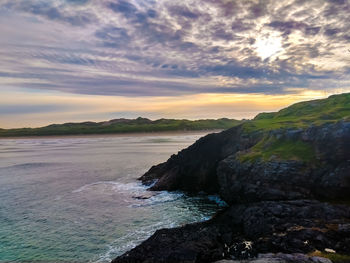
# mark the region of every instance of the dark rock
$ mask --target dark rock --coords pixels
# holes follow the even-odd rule
[[[245,133],[241,125],[217,134],[211,134],[200,139],[193,145],[173,156],[166,162],[151,168],[145,175],[140,178],[146,184],[157,180],[150,190],[182,190],[190,192],[204,191],[210,193],[218,193],[229,203],[251,202],[267,200],[292,200],[305,198],[332,199],[350,199],[350,122],[341,121],[337,123],[318,126],[313,126],[305,130],[299,129],[276,130],[270,131],[267,135],[262,133]],[[239,160],[238,155],[255,145],[264,136],[273,136],[277,138],[284,138],[290,140],[301,140],[313,146],[317,160],[313,163],[293,160],[277,160],[273,158],[269,161],[258,160],[253,162],[243,162]]]
[[[154,235],[140,245],[123,255],[115,259],[113,263],[130,262],[211,262],[226,258],[230,258],[240,260],[255,257],[260,253],[308,253],[317,249],[323,252],[325,248],[334,248],[335,244],[339,243],[337,253],[348,253],[350,249],[349,239],[350,235],[347,231],[342,231],[345,225],[350,224],[350,208],[346,206],[333,205],[311,200],[298,200],[296,201],[272,201],[234,205],[222,212],[212,219],[206,222],[187,225],[179,228],[158,230]]]
[[[304,254],[298,254],[296,253],[292,254],[288,254],[278,253],[276,254],[271,253],[267,254],[259,254],[257,258],[252,259],[243,261],[239,260],[221,260],[214,263],[243,263],[241,262],[248,263],[297,263],[332,263],[332,261],[328,259],[322,257],[308,256]]]
[[[316,163],[309,163],[291,160],[267,161],[258,160],[254,162],[241,162],[236,154],[231,155],[219,162],[217,170],[217,175],[219,186],[219,193],[227,203],[253,202],[261,200],[291,200],[304,198],[333,199],[341,199],[350,200],[350,123],[341,121],[340,123],[324,125],[319,127],[312,127],[304,131],[299,129],[294,131],[288,130],[287,131],[279,130],[272,131],[270,135],[283,134],[280,136],[296,139],[300,139],[306,141],[314,146],[318,159]]]
[[[253,146],[260,138],[260,134],[245,135],[242,131],[242,126],[240,125],[219,133],[210,134],[200,139],[188,148],[181,151],[176,155],[172,155],[170,159],[166,162],[153,167],[144,175],[140,179],[145,184],[150,184],[157,180],[155,184],[151,188],[151,190],[183,190],[189,192],[197,192],[204,191],[208,193],[212,193],[217,192],[218,188],[216,173],[218,162],[233,153]]]
[[[150,199],[150,198],[155,196],[159,194],[158,193],[152,192],[147,192],[149,193],[144,193],[146,194],[132,196],[132,198],[141,200]]]
[[[227,158],[220,163],[217,170],[217,174],[219,185],[219,193],[224,200],[229,203],[255,202],[261,200],[291,200],[309,197],[313,197],[312,190],[314,186],[307,173],[310,172],[302,162],[293,161],[267,162],[258,161],[254,163],[247,162],[243,163],[238,160],[235,154]]]

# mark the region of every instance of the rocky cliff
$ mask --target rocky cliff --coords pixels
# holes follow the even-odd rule
[[[306,198],[334,200],[350,200],[350,122],[341,121],[337,123],[321,125],[305,129],[274,130],[268,133],[264,139],[264,143],[260,149],[248,149],[243,152],[237,152],[228,156],[217,165],[217,177],[220,195],[229,203],[252,202],[266,200],[292,200]],[[279,144],[285,147],[292,146],[286,150],[290,158],[279,157],[280,151],[276,149],[264,159],[265,155],[258,159],[255,155],[260,155],[259,151],[264,152],[274,148],[273,144]]]
[[[218,134],[211,134],[198,140],[195,144],[173,156],[166,162],[153,167],[144,175],[140,179],[146,184],[155,183],[150,190],[182,190],[190,192],[205,191],[211,193],[218,193],[227,203],[248,202],[267,200],[289,200],[305,198],[315,198],[350,199],[350,122],[340,121],[339,122],[315,126],[305,129],[281,129],[265,132],[245,133],[243,124]],[[287,149],[275,149],[277,144],[281,148],[285,147]],[[265,152],[271,152],[268,156],[264,156]],[[284,153],[290,156],[284,159]]]
[[[166,162],[153,167],[140,178],[145,184],[153,184],[150,190],[181,190],[189,192],[203,191],[218,194],[231,206],[207,222],[189,225],[180,228],[159,230],[149,239],[136,248],[116,259],[112,262],[211,262],[223,259],[238,259],[255,257],[262,253],[319,253],[335,252],[350,262],[350,207],[345,205],[326,204],[350,201],[350,94],[342,94],[323,100],[299,103],[276,113],[259,115],[253,120],[217,134],[211,134],[198,140],[195,144],[173,156]]]

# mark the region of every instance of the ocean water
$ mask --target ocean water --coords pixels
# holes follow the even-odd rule
[[[165,161],[172,154],[188,146],[205,134],[199,132],[188,134],[104,136],[80,137],[58,137],[14,139],[0,139],[0,261],[85,262],[107,262],[137,245],[147,238],[159,228],[179,226],[183,224],[209,219],[221,206],[215,197],[198,196],[190,197],[180,192],[160,192],[150,193],[136,179],[149,169],[152,165]],[[151,195],[150,199],[138,199],[144,195]]]

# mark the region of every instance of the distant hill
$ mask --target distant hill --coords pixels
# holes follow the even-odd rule
[[[231,119],[223,118],[215,120],[213,119],[197,120],[193,121],[189,120],[165,119],[151,120],[140,117],[136,119],[124,119],[124,118],[101,122],[86,122],[76,123],[54,124],[48,126],[37,128],[0,129],[0,137],[31,136],[65,135],[77,135],[100,134],[130,133],[143,132],[181,131],[209,130],[222,129],[228,129],[241,123],[241,121]]]

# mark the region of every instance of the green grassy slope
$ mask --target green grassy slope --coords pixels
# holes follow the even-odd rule
[[[216,120],[209,119],[192,121],[188,120],[162,119],[152,121],[145,118],[138,118],[133,120],[127,119],[118,119],[105,122],[91,122],[75,123],[55,124],[39,128],[4,129],[0,129],[0,137],[25,136],[36,136],[59,135],[97,134],[129,133],[134,132],[151,132],[172,131],[195,130],[227,129],[239,124],[240,121],[224,118]]]
[[[320,125],[325,123],[336,122],[343,119],[350,120],[350,93],[344,93],[346,94],[334,95],[326,99],[316,100],[297,103],[274,113],[263,113],[259,114],[250,122],[245,124],[245,128],[247,131],[266,130],[271,130],[281,128],[291,128],[296,127],[305,128],[312,124],[315,125]]]
[[[327,123],[333,123],[342,120],[350,121],[350,93],[334,95],[326,99],[302,102],[294,104],[275,113],[262,113],[257,115],[254,119],[243,124],[243,128],[247,133],[254,132],[265,132],[263,139],[246,152],[242,152],[238,157],[242,162],[249,161],[253,162],[257,160],[267,161],[272,160],[298,160],[313,164],[317,163],[315,151],[312,145],[300,140],[289,140],[268,135],[269,131],[277,129],[300,128],[306,128],[312,125],[321,125]]]
[[[297,160],[307,162],[316,162],[316,158],[313,146],[305,142],[299,140],[295,141],[282,139],[277,139],[273,137],[267,137],[262,140],[248,151],[248,152],[240,154],[239,157],[240,161],[244,162],[247,161],[257,161],[255,160],[269,161],[273,159],[276,160]]]

